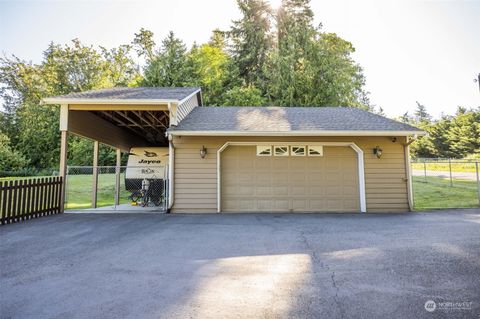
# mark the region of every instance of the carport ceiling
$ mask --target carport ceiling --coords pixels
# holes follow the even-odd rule
[[[119,127],[124,128],[140,136],[145,139],[150,143],[159,144],[163,144],[167,142],[165,134],[166,130],[169,126],[169,116],[168,111],[155,111],[129,110],[131,111],[123,110],[110,110],[106,111],[90,111],[94,114]]]

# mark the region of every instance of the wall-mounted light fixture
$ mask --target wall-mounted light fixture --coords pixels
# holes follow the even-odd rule
[[[376,146],[373,150],[373,154],[376,155],[377,158],[381,158],[383,150],[382,152],[382,149],[378,146]]]
[[[394,144],[397,140],[397,137],[392,137],[392,141]]]
[[[205,146],[202,146],[201,150],[200,148],[200,155],[202,159],[205,158],[205,157],[207,153],[207,148],[206,150]]]

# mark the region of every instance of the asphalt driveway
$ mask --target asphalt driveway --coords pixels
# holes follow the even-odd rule
[[[404,214],[292,215],[269,214],[253,215],[66,214],[0,227],[0,318],[288,318],[393,318],[480,317],[480,210],[458,210],[437,212]],[[433,312],[425,311],[425,302],[434,300],[436,308]]]

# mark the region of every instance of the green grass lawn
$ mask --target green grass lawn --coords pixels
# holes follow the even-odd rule
[[[0,177],[0,182],[5,181],[22,180],[38,178],[44,178],[53,177],[51,176],[30,176],[24,177],[26,176],[23,176],[19,177]]]
[[[88,174],[83,175],[69,175],[67,179],[66,198],[66,209],[78,209],[91,208],[92,196],[92,188],[93,176]],[[114,205],[115,187],[115,174],[99,174],[98,179],[97,207],[101,207]],[[120,179],[120,204],[129,203],[128,197],[131,192],[126,191],[124,185],[124,174],[121,174]]]
[[[454,179],[453,187],[450,187],[450,180],[438,177],[428,177],[426,183],[423,177],[417,176],[413,178],[414,204],[415,210],[420,210],[447,208],[466,208],[479,207],[476,185],[476,181],[471,181]]]
[[[450,187],[450,180],[438,177],[427,177],[427,184],[422,176],[415,176],[413,179],[414,201],[415,210],[419,211],[429,209],[452,208],[460,208],[479,207],[476,186],[476,182],[466,180],[454,179],[454,186]],[[86,175],[68,175],[66,194],[66,209],[78,209],[91,208],[93,175],[84,174]],[[99,174],[97,202],[97,206],[101,207],[114,205],[115,179],[115,174]],[[131,194],[125,190],[124,181],[124,176],[122,173],[120,179],[121,183],[120,204],[129,203],[128,196]],[[16,178],[10,177],[0,179],[0,180],[24,179],[25,177]]]
[[[476,172],[476,168],[475,163],[471,162],[472,163],[456,163],[452,162],[451,164],[452,168],[452,172]],[[449,171],[449,164],[448,162],[444,163],[427,162],[426,164],[426,168],[427,170],[436,171]],[[412,169],[417,170],[424,170],[424,165],[423,161],[418,163],[412,163]]]

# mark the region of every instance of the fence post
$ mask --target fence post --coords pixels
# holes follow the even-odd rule
[[[426,184],[427,182],[427,175],[426,164],[426,160],[424,157],[424,178]]]
[[[476,172],[477,188],[477,193],[479,204],[480,207],[480,185],[479,168],[479,163],[477,160],[475,163],[476,168]]]
[[[450,186],[453,187],[453,182],[452,173],[451,158],[449,158],[449,168],[450,182]]]

